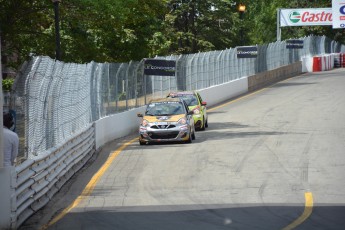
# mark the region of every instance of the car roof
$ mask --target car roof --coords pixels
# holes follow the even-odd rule
[[[181,99],[179,98],[161,98],[157,99],[153,99],[149,102],[151,103],[166,102],[181,102]]]
[[[174,96],[189,95],[194,95],[197,93],[193,91],[180,91],[178,92],[171,92],[170,91],[169,96]]]

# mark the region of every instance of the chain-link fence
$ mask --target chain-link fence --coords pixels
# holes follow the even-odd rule
[[[53,60],[48,57],[34,57],[28,62],[24,64],[18,74],[14,85],[11,99],[13,108],[17,115],[17,132],[21,138],[20,153],[25,159],[41,154],[43,151],[62,143],[72,135],[92,122],[107,116],[144,105],[152,98],[165,97],[169,91],[184,90],[197,90],[231,81],[290,64],[299,61],[304,56],[311,56],[324,53],[345,52],[344,46],[325,37],[313,36],[304,38],[304,49],[286,49],[286,41],[272,43],[258,46],[258,58],[238,59],[236,47],[231,49],[186,55],[162,57],[158,58],[176,61],[176,72],[175,77],[159,76],[147,76],[143,74],[144,62],[116,63],[97,63],[93,62],[86,64],[65,63]]]

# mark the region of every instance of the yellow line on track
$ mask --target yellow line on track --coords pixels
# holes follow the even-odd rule
[[[305,195],[305,206],[304,211],[300,217],[298,218],[293,222],[284,228],[282,229],[285,230],[290,230],[295,228],[302,223],[311,215],[313,207],[313,197],[311,192],[306,192]]]
[[[66,208],[59,214],[51,220],[48,224],[44,225],[41,229],[44,230],[46,229],[57,222],[61,219],[69,212],[78,205],[87,197],[91,194],[100,178],[101,178],[108,169],[113,162],[120,153],[122,151],[129,145],[138,139],[134,138],[126,143],[122,144],[118,149],[111,153],[111,154],[106,161],[102,166],[92,178],[86,186],[80,195]]]

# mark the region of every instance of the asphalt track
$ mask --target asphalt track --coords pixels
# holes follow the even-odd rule
[[[135,135],[107,144],[93,160],[68,182],[50,203],[24,223],[20,229],[61,229],[172,230],[257,229],[345,229],[345,68],[319,73],[310,73],[292,78],[209,109],[209,128],[196,133],[196,140],[191,144],[165,144],[141,146],[134,139]]]

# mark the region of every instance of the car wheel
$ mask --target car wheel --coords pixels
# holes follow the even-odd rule
[[[189,137],[187,141],[185,142],[188,143],[192,143],[192,132],[190,129],[189,136]]]
[[[195,127],[193,130],[192,136],[192,140],[195,140],[196,136],[195,138]]]
[[[208,119],[206,119],[205,126],[205,128],[208,128]]]
[[[139,140],[139,144],[142,145],[146,145],[146,142],[144,141]]]

